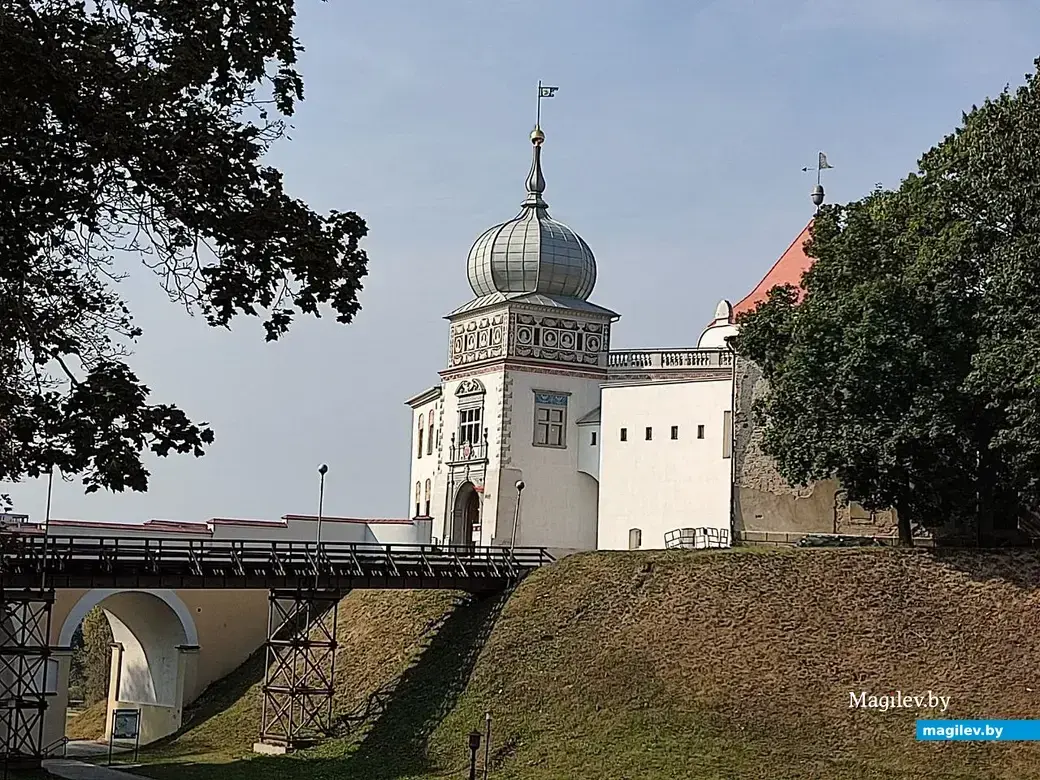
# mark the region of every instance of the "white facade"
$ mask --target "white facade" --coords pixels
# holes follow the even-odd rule
[[[600,455],[599,549],[664,548],[666,534],[684,529],[709,528],[730,531],[731,465],[730,421],[732,386],[731,379],[708,379],[704,380],[654,381],[604,388],[602,396]]]
[[[531,135],[533,158],[520,215],[483,231],[470,249],[466,267],[473,298],[450,314],[448,363],[437,386],[408,401],[412,409],[412,462],[409,487],[409,517],[430,519],[432,538],[440,543],[539,546],[561,551],[729,545],[732,534],[732,412],[734,355],[726,341],[737,332],[734,313],[755,307],[775,284],[797,284],[809,261],[802,250],[808,227],[750,295],[734,306],[722,300],[693,347],[611,351],[611,332],[620,315],[590,302],[598,271],[591,248],[575,231],[549,216],[541,158],[545,135],[538,126]]]
[[[562,374],[546,374],[533,369],[509,371],[511,395],[509,480],[499,485],[499,502],[515,509],[515,482],[522,479],[525,484],[516,540],[518,545],[551,547],[569,550],[596,549],[599,484],[595,477],[581,471],[579,465],[581,433],[576,421],[599,406],[600,379]],[[548,408],[562,412],[563,426],[562,446],[538,444],[536,410]],[[497,516],[513,525],[507,511]]]
[[[561,553],[597,549],[660,549],[666,547],[666,535],[708,529],[728,541],[731,519],[732,354],[726,347],[610,352],[607,357],[613,367],[604,372],[563,371],[557,366],[511,365],[508,359],[457,378],[448,370],[441,386],[408,401],[413,408],[410,512],[419,521],[429,513],[433,539],[439,543],[548,547]],[[546,446],[539,415],[553,409],[562,433]],[[517,482],[524,482],[519,514],[517,510]],[[478,418],[476,442],[466,429]],[[434,414],[432,446],[429,415]],[[421,420],[423,448],[418,447]]]

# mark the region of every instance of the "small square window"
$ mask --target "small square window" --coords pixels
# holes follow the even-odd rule
[[[627,441],[627,428],[622,427],[620,430],[620,441]]]
[[[679,426],[671,426],[671,440],[677,440],[679,435]]]
[[[697,439],[704,439],[705,435],[705,425],[697,425]]]
[[[591,432],[591,446],[596,446],[597,444],[597,434],[595,431]]]
[[[646,427],[645,432],[645,439],[648,441],[652,440],[653,435],[652,431],[653,431],[652,427]]]

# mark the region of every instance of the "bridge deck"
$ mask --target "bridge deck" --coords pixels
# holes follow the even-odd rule
[[[131,537],[59,537],[0,533],[0,590],[53,588],[294,589],[346,591],[352,589],[453,589],[475,592],[503,590],[533,570],[554,560],[544,548],[522,548],[413,545],[387,545],[328,542],[162,539]]]

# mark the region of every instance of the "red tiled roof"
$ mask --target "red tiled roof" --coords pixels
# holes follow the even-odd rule
[[[317,521],[317,515],[299,515],[289,514],[278,520],[231,518],[213,518],[207,523],[153,519],[140,523],[105,522],[52,518],[49,523],[50,527],[67,529],[84,528],[137,532],[150,531],[170,533],[192,533],[212,535],[214,525],[247,526],[261,528],[285,528],[289,520],[304,521]],[[353,518],[323,515],[321,522],[365,524],[411,524],[412,520],[404,518]],[[42,532],[42,523],[33,521],[22,526],[28,533],[30,528]]]
[[[742,312],[752,310],[761,302],[766,300],[770,290],[776,286],[792,285],[800,290],[802,276],[812,265],[813,259],[807,256],[804,250],[804,245],[810,236],[811,220],[752,292],[733,307],[732,314],[733,318]]]
[[[287,525],[285,520],[252,519],[240,518],[211,518],[208,522],[213,525],[253,526],[272,527],[284,528]]]
[[[103,528],[115,530],[124,530],[139,531],[143,529],[150,530],[172,531],[205,534],[211,534],[211,529],[203,523],[183,522],[163,520],[149,520],[143,523],[124,523],[61,519],[51,519],[48,525],[71,528]],[[34,524],[42,526],[42,524],[34,522]]]
[[[322,515],[322,522],[366,524],[411,524],[412,520],[405,518],[355,518],[328,516]],[[288,514],[283,516],[283,520],[312,521],[317,521],[317,515],[302,515]]]

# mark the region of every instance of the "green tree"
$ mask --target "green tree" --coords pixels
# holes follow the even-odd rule
[[[85,705],[89,705],[106,698],[108,693],[111,658],[111,645],[113,637],[107,618],[100,607],[95,607],[85,615],[82,625],[82,647],[75,652],[78,658],[74,660],[73,666],[79,669],[81,676],[79,680]]]
[[[954,522],[983,532],[1002,523],[1010,527],[1040,504],[1040,290],[1040,84],[1034,72],[1016,92],[1008,90],[965,115],[961,127],[922,157],[917,170],[892,191],[878,190],[858,202],[824,208],[814,222],[807,252],[817,260],[803,279],[804,298],[791,289],[776,289],[758,309],[742,318],[735,349],[761,366],[770,388],[755,412],[764,428],[764,445],[783,476],[796,485],[836,476],[852,498],[871,508],[895,507],[900,517],[900,540],[911,544],[911,522],[933,527]]]
[[[115,289],[131,259],[143,260],[173,301],[203,315],[211,326],[228,327],[237,315],[262,317],[268,341],[284,335],[297,313],[316,315],[328,307],[343,324],[353,319],[368,260],[359,245],[367,227],[355,212],[319,214],[284,192],[281,173],[261,161],[270,144],[285,134],[286,121],[303,95],[292,0],[228,0],[217,4],[183,0],[107,0],[93,4],[71,0],[11,0],[0,9],[0,335],[0,482],[39,476],[54,468],[83,477],[87,490],[146,490],[149,475],[141,460],[142,452],[202,454],[214,435],[205,423],[194,423],[174,405],[154,402],[125,360],[140,331]]]

